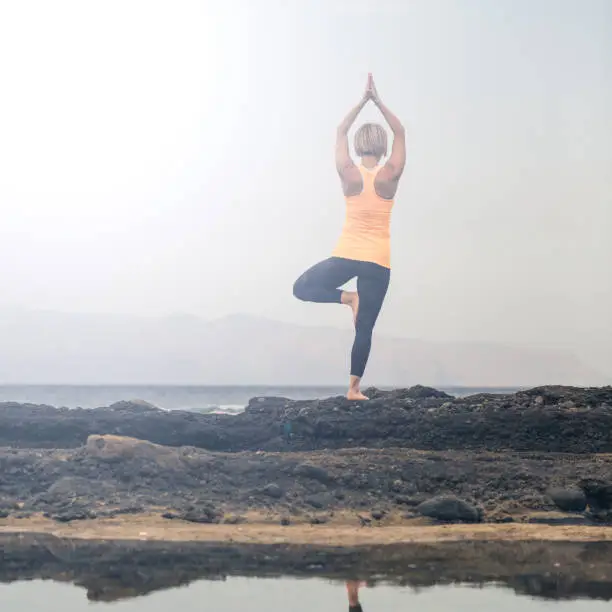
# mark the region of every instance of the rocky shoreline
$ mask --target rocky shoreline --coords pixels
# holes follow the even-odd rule
[[[585,525],[607,523],[612,517],[612,436],[612,387],[585,389],[549,386],[511,395],[482,395],[454,398],[433,389],[416,387],[388,392],[369,390],[374,400],[361,404],[338,398],[307,402],[275,398],[255,398],[240,415],[207,415],[183,411],[167,412],[139,402],[126,402],[93,410],[74,410],[8,403],[0,404],[0,520],[24,520],[40,514],[56,522],[87,521],[130,515],[155,513],[172,522],[239,524],[252,521],[252,517],[289,527],[294,524],[352,524],[364,527],[447,522],[507,522]]]
[[[341,397],[309,401],[294,401],[283,398],[268,397],[252,398],[243,413],[237,415],[207,414],[185,411],[165,411],[143,402],[126,401],[95,409],[73,409],[6,402],[0,404],[0,446],[31,448],[75,448],[83,446],[91,434],[109,434],[143,439],[166,446],[191,446],[212,451],[228,452],[249,451],[307,451],[346,448],[406,448],[426,450],[448,450],[554,452],[579,454],[612,452],[612,388],[541,387],[513,394],[479,394],[466,397],[455,397],[428,387],[416,387],[391,391],[367,390],[371,400],[365,403],[350,402]]]

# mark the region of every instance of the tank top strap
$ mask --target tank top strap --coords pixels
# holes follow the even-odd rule
[[[381,168],[381,166],[377,166],[371,169],[369,169],[362,165],[360,165],[359,170],[362,177],[363,185],[363,192],[372,192],[374,189],[374,182],[377,175]]]

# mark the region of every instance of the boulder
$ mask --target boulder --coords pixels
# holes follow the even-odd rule
[[[578,484],[584,493],[586,498],[586,502],[589,508],[592,512],[607,511],[612,509],[612,484],[598,479],[583,479]]]
[[[587,503],[586,496],[583,490],[576,488],[567,489],[559,488],[553,488],[548,491],[548,495],[556,506],[561,510],[565,512],[582,512],[586,509]]]
[[[278,485],[274,483],[270,483],[263,487],[262,492],[265,495],[274,499],[279,499],[283,497],[284,493],[283,489]]]
[[[482,521],[482,512],[478,508],[459,498],[451,495],[442,495],[430,499],[420,504],[416,507],[416,511],[423,516],[443,521],[476,523]]]
[[[315,480],[324,484],[327,484],[333,480],[328,471],[321,467],[306,463],[301,463],[294,470],[294,475]]]
[[[127,437],[111,435],[89,435],[85,447],[85,453],[91,457],[103,461],[111,462],[128,461],[136,459],[151,461],[156,463],[164,469],[181,469],[183,465],[176,448],[165,447],[143,440]]]

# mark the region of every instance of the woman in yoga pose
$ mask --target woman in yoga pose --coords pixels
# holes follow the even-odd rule
[[[380,100],[371,75],[369,75],[365,92],[359,104],[351,110],[337,130],[336,163],[346,201],[346,220],[339,240],[331,257],[311,267],[295,282],[293,292],[295,297],[304,301],[322,303],[339,303],[347,305],[352,309],[355,328],[355,337],[351,353],[351,368],[347,398],[351,400],[368,400],[359,387],[370,352],[372,333],[386,294],[390,277],[390,218],[396,192],[405,164],[405,132],[400,121]],[[363,124],[356,133],[354,144],[356,154],[362,159],[358,167],[349,154],[348,132],[359,113],[370,99],[377,106],[393,132],[392,152],[383,166],[380,160],[387,155],[387,136],[383,127],[373,123]],[[338,288],[357,276],[357,292],[342,291]]]

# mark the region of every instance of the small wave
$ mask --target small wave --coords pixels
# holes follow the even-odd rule
[[[195,408],[190,411],[197,412],[203,414],[224,414],[235,415],[244,412],[245,407],[242,405],[227,404],[229,405],[214,405],[206,407],[200,408]]]

